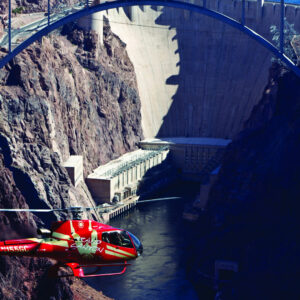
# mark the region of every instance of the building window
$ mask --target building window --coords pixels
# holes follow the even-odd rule
[[[126,189],[124,192],[124,199],[128,198],[129,197],[130,197],[131,192],[129,191],[131,190]]]

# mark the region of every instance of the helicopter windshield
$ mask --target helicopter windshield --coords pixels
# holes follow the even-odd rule
[[[141,255],[143,251],[143,247],[141,242],[140,241],[136,236],[129,232],[127,232],[130,236],[133,242],[135,247],[138,254],[139,255]]]
[[[118,246],[130,248],[133,248],[133,246],[128,234],[124,231],[115,231],[111,232],[103,232],[102,235],[102,241]]]

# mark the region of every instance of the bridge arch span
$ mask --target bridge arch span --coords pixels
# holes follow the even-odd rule
[[[225,15],[209,9],[192,4],[175,0],[117,0],[119,1],[108,2],[89,7],[69,15],[53,23],[37,32],[18,46],[11,52],[0,60],[0,69],[10,61],[18,54],[43,36],[44,36],[63,25],[94,13],[112,9],[125,7],[145,5],[151,5],[168,7],[181,9],[190,11],[207,16],[220,21],[242,32],[256,41],[272,53],[283,62],[300,78],[300,70],[285,54],[280,52],[274,45],[253,30],[233,19]]]

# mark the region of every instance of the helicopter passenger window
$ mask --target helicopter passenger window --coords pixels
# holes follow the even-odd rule
[[[133,247],[132,243],[128,235],[125,231],[120,231],[122,232],[106,232],[102,233],[102,241],[118,246],[130,248],[134,248]]]
[[[110,243],[109,238],[109,234],[104,232],[103,234],[102,232],[102,241],[109,243]]]
[[[122,243],[123,247],[133,248],[133,245],[130,239],[128,234],[126,233],[128,232],[122,231],[119,233],[122,239]]]

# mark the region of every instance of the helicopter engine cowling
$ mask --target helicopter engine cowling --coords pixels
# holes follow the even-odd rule
[[[49,229],[42,228],[38,228],[37,231],[38,234],[44,237],[50,237],[52,233]]]

